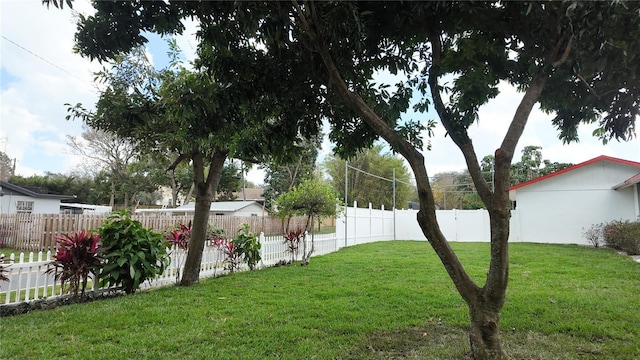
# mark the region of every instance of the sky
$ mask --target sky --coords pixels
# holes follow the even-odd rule
[[[73,11],[66,7],[62,10],[52,7],[48,9],[38,0],[1,0],[0,8],[0,150],[16,161],[16,174],[26,176],[48,172],[71,173],[84,161],[71,153],[67,144],[67,136],[80,136],[82,129],[81,121],[66,121],[67,104],[81,103],[90,110],[98,99],[98,92],[93,82],[93,73],[101,69],[102,65],[72,53],[76,23]],[[552,115],[542,113],[536,108],[533,112],[517,149],[516,161],[522,148],[528,145],[542,146],[543,158],[556,162],[579,163],[600,155],[606,155],[640,162],[640,141],[636,139],[623,143],[613,141],[606,145],[591,136],[594,126],[583,125],[579,131],[581,142],[563,146],[550,122]],[[494,153],[506,132],[508,124],[522,96],[507,85],[500,85],[501,93],[498,98],[481,108],[478,122],[470,127],[470,132],[479,158]],[[432,150],[424,152],[429,175],[445,171],[458,171],[466,168],[463,156],[439,124],[431,141]],[[184,35],[176,39],[187,60],[192,60],[196,45],[194,37],[197,25],[189,23]],[[160,67],[166,60],[166,47],[162,39],[153,35],[147,49],[154,64]],[[75,0],[74,11],[90,15],[92,8],[87,0]],[[255,183],[262,184],[264,172],[254,168],[246,178]],[[431,114],[414,115],[415,120],[434,118]],[[322,149],[325,154],[330,151],[330,144],[325,142]]]

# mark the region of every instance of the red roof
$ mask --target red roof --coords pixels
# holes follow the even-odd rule
[[[602,161],[607,161],[619,164],[640,168],[640,162],[636,162],[617,158],[603,155],[602,155],[595,158],[566,168],[531,180],[524,182],[511,186],[509,190],[515,190],[535,183],[540,182],[559,175],[596,163]]]
[[[640,183],[640,173],[635,175],[621,183],[614,186],[613,189],[616,190],[622,189],[638,183]]]

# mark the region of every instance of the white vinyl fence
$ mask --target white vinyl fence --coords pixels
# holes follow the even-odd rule
[[[341,246],[348,246],[371,242],[389,240],[408,240],[427,241],[417,221],[417,210],[397,210],[373,209],[370,203],[368,208],[358,208],[355,201],[354,206],[346,209],[346,229],[345,225],[345,210],[342,208],[342,215],[336,220],[336,235]],[[490,242],[490,234],[489,216],[487,210],[437,210],[436,214],[441,231],[449,241],[472,242]],[[515,242],[520,241],[520,234],[518,218],[512,210],[509,241]]]
[[[358,208],[355,202],[354,206],[342,211],[336,220],[336,234],[315,235],[315,256],[334,252],[343,247],[372,242],[394,240],[410,240],[427,241],[417,222],[417,210],[397,210],[373,209],[371,205],[367,208]],[[59,282],[54,281],[54,276],[44,274],[53,255],[49,253],[28,254],[28,260],[22,253],[19,260],[9,265],[11,282],[0,282],[0,305],[55,296],[59,296],[61,291]],[[489,230],[489,218],[486,210],[443,210],[436,212],[441,230],[449,241],[469,241],[486,242],[490,241]],[[292,260],[281,235],[265,236],[262,232],[260,236],[262,261],[258,266],[263,267],[275,265],[279,262]],[[224,254],[214,247],[206,246],[203,255],[200,276],[203,278],[224,274]],[[146,288],[175,283],[178,271],[183,266],[186,254],[180,250],[173,249],[171,253],[172,261],[168,269],[159,277],[149,282],[145,282],[141,287]],[[511,241],[520,241],[518,216],[511,216]],[[310,249],[311,236],[307,235],[307,242]],[[295,259],[300,260],[301,254]]]
[[[62,291],[59,280],[56,282],[54,274],[46,274],[49,264],[53,259],[53,252],[28,253],[28,255],[22,252],[18,258],[13,258],[9,261],[5,260],[4,266],[8,266],[8,276],[10,281],[0,281],[0,305],[36,300],[61,295]],[[291,260],[291,254],[287,251],[287,247],[282,236],[266,236],[261,232],[259,239],[261,246],[261,260],[259,267],[273,266],[279,262]],[[170,250],[171,264],[162,275],[141,285],[141,289],[155,287],[175,283],[177,278],[177,272],[181,270],[186,258],[186,253],[174,247]],[[224,253],[214,246],[205,246],[203,254],[200,274],[201,278],[217,276],[227,272],[224,268]],[[315,250],[313,256],[321,255],[333,252],[339,249],[335,234],[314,235]],[[311,245],[311,237],[310,233],[307,237],[307,245],[309,250]],[[95,289],[99,289],[96,282],[95,286],[87,285]],[[300,244],[300,253],[302,250],[302,244]],[[301,253],[296,259],[300,259]]]

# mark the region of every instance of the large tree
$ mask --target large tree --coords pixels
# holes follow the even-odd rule
[[[14,161],[4,152],[0,151],[0,180],[7,181],[10,177],[14,175],[15,171],[14,165]]]
[[[242,39],[241,30],[225,25],[223,30],[200,35],[216,40],[200,44],[194,70],[188,70],[174,58],[169,68],[156,73],[145,61],[142,49],[134,47],[143,39],[139,33],[143,30],[166,32],[180,31],[181,27],[172,4],[161,2],[95,2],[96,15],[81,19],[76,39],[79,51],[84,55],[102,60],[113,59],[112,66],[103,71],[101,77],[106,85],[94,112],[88,112],[79,105],[71,109],[73,116],[81,117],[93,127],[110,131],[131,139],[145,149],[176,153],[178,157],[169,167],[170,171],[183,162],[190,161],[194,175],[195,208],[191,240],[181,284],[190,285],[198,281],[202,254],[205,241],[210,205],[221,178],[225,161],[230,155],[244,160],[261,162],[276,158],[284,161],[297,155],[303,140],[317,137],[323,116],[337,113],[333,107],[322,101],[326,89],[306,82],[299,76],[306,63],[295,58],[285,64],[266,56],[265,52],[250,39]],[[280,92],[296,91],[296,99],[280,96]],[[129,23],[133,13],[141,16],[139,22]],[[287,88],[272,86],[280,82],[291,83]],[[94,44],[87,46],[88,33],[93,40]],[[181,6],[194,6],[198,9],[198,4],[181,3]],[[155,21],[166,22],[160,30]],[[133,51],[128,57],[121,52]],[[114,33],[109,26],[117,27]]]
[[[280,195],[292,190],[296,186],[306,180],[314,178],[316,170],[316,161],[318,156],[319,138],[318,139],[306,140],[302,145],[304,151],[292,162],[282,164],[274,162],[264,165],[265,169],[265,180],[264,196],[266,205],[270,207],[272,202]]]
[[[242,2],[133,2],[96,2],[97,15],[82,19],[76,40],[80,51],[98,58],[108,58],[124,47],[138,45],[145,41],[139,30],[163,32],[179,30],[179,18],[196,16],[201,24],[200,39],[219,51],[201,54],[202,62],[214,64],[241,62],[242,54],[250,53],[260,57],[265,66],[248,66],[230,75],[271,80],[275,97],[293,106],[306,104],[300,97],[309,89],[317,90],[334,112],[328,118],[332,126],[330,137],[336,144],[336,151],[343,155],[353,154],[357,149],[371,146],[377,137],[381,137],[410,164],[415,176],[420,200],[419,224],[469,309],[471,324],[469,333],[472,355],[476,359],[506,357],[500,336],[499,323],[508,281],[508,245],[510,204],[508,196],[510,163],[534,104],[549,112],[564,141],[576,140],[578,123],[596,121],[600,127],[595,134],[604,139],[631,137],[638,112],[640,85],[635,79],[640,55],[640,2],[317,2],[307,1],[246,3]],[[414,96],[420,97],[416,110],[433,109],[449,136],[462,152],[475,186],[489,213],[491,232],[491,260],[484,284],[478,284],[470,277],[440,230],[436,219],[435,204],[424,160],[421,123],[401,118]],[[495,150],[494,190],[484,179],[468,129],[478,118],[479,107],[498,95],[498,85],[506,81],[521,90],[522,97],[504,137]],[[407,81],[393,81],[389,84],[375,75],[385,72],[407,75]],[[271,70],[279,73],[278,82],[269,78]],[[354,111],[359,117],[334,116]]]
[[[133,171],[137,167],[132,165],[140,159],[140,153],[133,142],[123,136],[119,136],[113,132],[89,126],[83,124],[83,131],[80,138],[73,136],[67,136],[67,144],[73,153],[83,157],[85,173],[95,176],[102,171],[107,172],[110,183],[110,198],[109,205],[113,207],[119,192],[123,195],[124,208],[128,207],[130,194],[138,191],[137,186],[146,186],[146,182],[132,181]]]
[[[47,172],[43,175],[34,175],[27,177],[18,175],[12,176],[9,180],[10,183],[23,187],[30,188],[36,188],[50,194],[67,195],[71,195],[75,196],[74,202],[90,204],[107,204],[109,199],[107,195],[101,199],[95,196],[94,192],[96,183],[93,178],[74,175],[70,175]]]

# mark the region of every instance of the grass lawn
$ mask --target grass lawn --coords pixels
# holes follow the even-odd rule
[[[329,255],[313,258],[309,267],[291,266],[274,268],[205,280],[191,288],[169,287],[127,296],[0,319],[0,359],[381,359],[464,359],[469,346],[466,334],[468,323],[467,309],[428,243],[396,241],[354,246]],[[640,359],[640,264],[609,250],[572,246],[511,243],[511,278],[501,324],[505,346],[513,359]],[[474,279],[482,279],[488,267],[489,243],[452,243]]]

